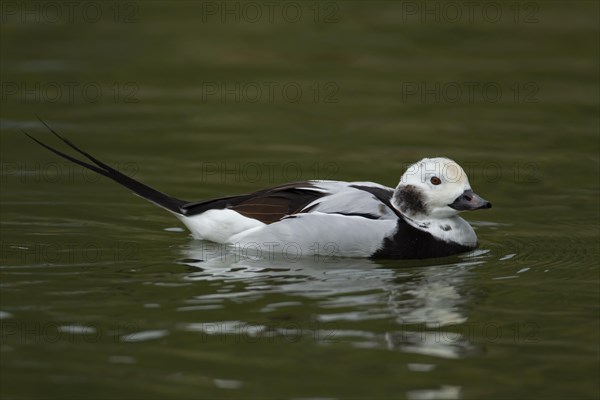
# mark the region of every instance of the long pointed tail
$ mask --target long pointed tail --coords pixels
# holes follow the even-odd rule
[[[184,212],[182,206],[188,202],[170,196],[154,189],[120,172],[97,159],[88,153],[82,150],[70,141],[59,134],[54,130],[44,121],[38,117],[38,118],[53,134],[70,147],[89,160],[95,165],[83,161],[57,150],[35,138],[23,130],[20,130],[28,137],[50,151],[70,161],[111,179],[116,182],[128,188],[138,195],[174,213],[182,215]]]

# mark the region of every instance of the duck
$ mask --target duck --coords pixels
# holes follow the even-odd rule
[[[471,225],[458,215],[462,212],[492,208],[491,203],[475,193],[472,189],[466,173],[458,163],[446,157],[424,158],[410,165],[394,188],[371,182],[353,182],[329,180],[309,180],[286,183],[245,194],[195,201],[187,201],[168,195],[124,174],[81,149],[40,119],[49,131],[86,161],[60,151],[22,130],[25,135],[41,146],[59,156],[116,182],[141,197],[170,212],[186,226],[194,238],[238,249],[249,249],[305,256],[320,255],[336,257],[353,257],[377,259],[419,259],[443,257],[471,251],[478,247],[477,237]]]

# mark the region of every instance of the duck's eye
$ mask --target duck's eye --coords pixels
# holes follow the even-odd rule
[[[432,179],[430,180],[433,185],[440,185],[441,183],[441,179],[437,177],[433,176],[435,177],[430,178]]]

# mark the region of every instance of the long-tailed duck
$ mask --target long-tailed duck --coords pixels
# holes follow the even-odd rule
[[[181,200],[156,190],[120,172],[87,153],[59,134],[42,121],[52,133],[92,163],[70,156],[42,142],[23,131],[30,138],[53,153],[113,180],[137,194],[174,214],[191,232],[194,238],[238,247],[251,246],[278,252],[284,246],[292,246],[296,254],[318,254],[353,257],[409,259],[439,257],[465,252],[477,248],[477,239],[473,228],[457,214],[462,211],[491,208],[491,204],[473,192],[463,169],[455,162],[447,158],[425,158],[411,165],[402,176],[395,189],[371,182],[353,182],[314,180],[288,183],[247,194],[192,202]]]

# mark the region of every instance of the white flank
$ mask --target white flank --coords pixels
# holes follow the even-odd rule
[[[277,222],[234,235],[228,240],[233,246],[243,248],[250,245],[263,249],[272,249],[277,252],[288,248],[296,254],[307,256],[318,254],[331,256],[364,257],[370,256],[380,248],[385,238],[393,233],[396,228],[396,220],[376,220],[355,216],[348,216],[315,212],[303,214],[298,214],[292,218],[285,218]]]
[[[186,225],[196,239],[207,240],[219,243],[226,243],[231,236],[250,229],[265,226],[265,224],[255,219],[248,218],[232,210],[225,209],[219,210],[209,210],[201,214],[189,217],[178,215],[179,219]]]

